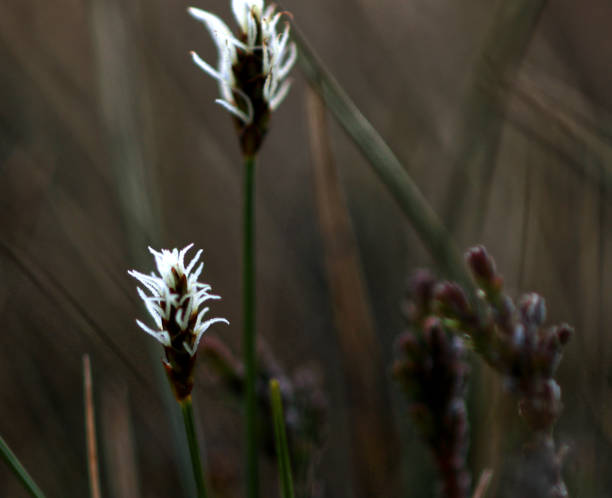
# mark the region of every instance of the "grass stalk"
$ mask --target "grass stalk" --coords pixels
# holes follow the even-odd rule
[[[371,311],[371,301],[364,281],[362,265],[346,200],[336,165],[334,161],[328,127],[327,109],[319,95],[311,88],[306,93],[306,102],[317,209],[323,245],[328,284],[334,316],[335,329],[341,349],[345,371],[347,393],[360,393],[353,396],[354,412],[347,420],[351,435],[351,460],[356,480],[355,488],[360,490],[360,496],[390,495],[395,482],[393,477],[397,451],[394,425],[390,417],[389,403],[380,373],[385,371],[380,345]],[[379,410],[370,410],[371,406],[378,406]]]
[[[281,498],[294,498],[294,493],[290,458],[289,454],[283,410],[280,388],[278,380],[272,379],[269,384],[270,394],[270,399],[273,421],[278,467],[280,480]]]
[[[99,463],[96,438],[95,419],[95,415],[93,399],[93,390],[91,369],[91,365],[89,355],[85,354],[82,359],[83,365],[84,404],[85,406],[85,426],[86,434],[87,454],[88,470],[90,493],[90,498],[101,498]]]
[[[478,483],[474,492],[472,498],[484,498],[488,489],[493,476],[493,471],[490,469],[484,469],[480,476]]]
[[[7,464],[22,483],[25,489],[35,498],[44,498],[44,495],[40,489],[23,466],[16,456],[11,450],[8,445],[0,435],[0,455]]]
[[[255,249],[254,245],[255,233],[255,210],[254,201],[255,179],[255,156],[246,156],[244,167],[243,244],[243,348],[246,382],[245,396],[246,440],[246,458],[247,492],[248,498],[257,498],[259,494],[259,485],[257,447],[257,415],[256,382],[256,317],[255,302],[256,298],[255,283]]]
[[[385,185],[420,237],[439,268],[443,270],[447,277],[461,281],[468,289],[472,289],[472,284],[464,269],[461,256],[450,235],[405,168],[378,132],[361,112],[345,91],[325,67],[298,29],[294,26],[292,38],[299,47],[300,55],[299,61],[302,69],[310,84],[319,94],[334,117],[359,149],[381,181]]]
[[[180,403],[184,422],[187,439],[190,453],[193,473],[196,484],[197,494],[197,498],[207,498],[207,492],[205,478],[203,473],[199,447],[196,433],[191,396],[190,396]]]

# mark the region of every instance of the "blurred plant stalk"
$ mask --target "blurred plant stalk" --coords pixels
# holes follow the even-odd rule
[[[352,409],[348,419],[353,447],[352,456],[357,493],[366,496],[371,496],[393,487],[393,474],[396,451],[396,439],[391,418],[383,414],[390,414],[388,401],[380,374],[384,369],[369,300],[363,278],[360,260],[347,206],[333,160],[326,117],[326,109],[319,95],[313,89],[308,89],[306,100],[310,140],[313,162],[318,215],[324,246],[324,253],[336,328],[343,356],[342,361],[346,375],[346,387]]]
[[[134,436],[127,385],[122,383],[110,385],[107,382],[102,393],[101,414],[103,452],[108,479],[109,493],[114,498],[141,498],[141,487],[137,469],[137,453],[134,441]]]
[[[283,412],[283,407],[279,381],[276,379],[272,379],[269,384],[269,392],[273,423],[274,429],[276,448],[281,495],[282,498],[294,498],[293,481],[285,424],[285,418]]]
[[[91,498],[101,498],[100,478],[95,419],[95,411],[93,397],[93,386],[91,370],[91,364],[89,355],[85,354],[82,359],[83,369],[84,402],[85,414],[85,425],[87,449],[87,455],[90,495]]]
[[[548,0],[504,0],[498,7],[473,69],[470,74],[466,93],[457,124],[453,154],[454,160],[442,216],[451,234],[457,234],[460,222],[468,223],[468,241],[477,236],[487,212],[486,206],[496,163],[496,157],[506,116],[509,100],[505,90],[514,86],[518,72],[537,27],[539,19],[547,4]],[[479,203],[476,215],[466,219],[469,195],[475,195]]]
[[[302,33],[294,26],[293,37],[300,51],[299,63],[312,88],[319,94],[327,107],[369,163],[373,170],[398,204],[430,253],[435,262],[448,276],[461,282],[468,290],[472,290],[471,281],[463,266],[460,254],[450,235],[405,168],[378,132],[361,112],[342,87],[323,64]]]
[[[247,474],[248,497],[257,498],[259,487],[257,429],[258,421],[256,391],[257,365],[256,358],[256,292],[255,241],[255,156],[246,156],[244,162],[243,221],[243,357],[245,368],[245,402],[246,436]]]

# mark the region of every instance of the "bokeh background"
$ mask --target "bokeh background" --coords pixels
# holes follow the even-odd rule
[[[92,357],[104,495],[154,497],[191,496],[191,480],[173,431],[180,432],[159,364],[160,350],[133,323],[145,313],[127,269],[153,269],[146,246],[181,247],[191,242],[204,249],[204,278],[223,299],[212,309],[232,323],[208,331],[240,354],[241,161],[231,120],[214,102],[217,84],[190,63],[190,49],[212,62],[217,54],[206,30],[186,14],[187,3],[159,0],[1,0],[0,5],[0,310],[0,431],[49,497],[82,497],[88,495],[82,389],[82,353]],[[398,0],[286,0],[283,4],[326,66],[393,149],[462,249],[481,242],[493,253],[511,296],[530,289],[546,296],[550,321],[572,323],[577,331],[559,371],[565,408],[556,430],[557,441],[569,445],[565,475],[572,497],[603,497],[612,494],[612,373],[610,333],[612,154],[612,4],[605,0],[549,0],[531,25],[523,21],[508,33],[493,29],[504,1]],[[322,123],[312,119],[313,100],[301,71],[296,67],[292,92],[275,115],[257,167],[258,325],[268,349],[288,376],[304,368],[319,375],[328,406],[326,436],[313,471],[312,496],[346,498],[354,496],[433,497],[433,467],[406,414],[404,399],[389,375],[394,339],[403,329],[400,305],[407,276],[416,268],[434,264],[410,224],[350,139],[329,117],[326,133],[340,193],[332,207],[342,238],[339,258],[325,224],[325,205],[312,138]],[[497,377],[475,361],[470,389],[472,417],[470,463],[474,476],[492,466],[496,476],[488,496],[504,496],[503,469],[518,455],[516,406],[503,392]],[[242,496],[241,404],[228,396],[205,363],[200,365],[195,393],[200,429],[220,496]],[[273,460],[262,454],[262,497],[277,496],[277,487]],[[6,466],[0,464],[0,497],[26,496]],[[352,435],[354,430],[380,437],[369,454],[361,454]],[[229,1],[212,0],[196,5],[230,19]],[[486,64],[504,65],[504,56],[514,57],[500,81]],[[364,492],[363,479],[382,478],[378,492]],[[523,49],[509,56],[502,48],[515,43]]]

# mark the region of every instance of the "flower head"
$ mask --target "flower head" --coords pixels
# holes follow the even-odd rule
[[[137,279],[149,293],[138,287],[137,290],[155,324],[153,329],[137,319],[140,328],[158,340],[164,347],[166,356],[164,364],[178,399],[184,399],[191,391],[193,384],[193,369],[198,346],[203,334],[213,323],[220,322],[229,323],[225,318],[203,319],[210,308],[201,305],[208,300],[221,298],[210,293],[210,285],[197,281],[203,269],[203,263],[197,264],[202,252],[200,249],[189,263],[185,265],[185,255],[194,244],[190,244],[181,250],[175,249],[158,251],[148,248],[155,259],[158,275],[154,273],[147,275],[134,270],[127,271],[129,275]]]
[[[221,97],[215,101],[234,115],[240,132],[243,151],[247,154],[253,154],[260,146],[266,131],[270,111],[274,111],[285,98],[292,82],[286,77],[297,59],[297,50],[295,44],[289,41],[289,26],[287,22],[281,32],[276,30],[283,13],[275,11],[275,6],[264,7],[264,0],[232,0],[232,10],[239,28],[239,33],[236,37],[223,21],[211,13],[191,6],[188,11],[194,18],[204,23],[214,40],[218,50],[219,61],[216,69],[200,58],[196,53],[192,51],[192,58],[199,67],[218,81]]]

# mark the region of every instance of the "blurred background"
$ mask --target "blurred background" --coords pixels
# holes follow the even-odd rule
[[[193,65],[188,52],[195,49],[206,61],[216,61],[216,50],[205,28],[187,15],[185,2],[122,0],[1,0],[0,5],[0,234],[0,432],[49,497],[82,497],[88,494],[82,387],[81,355],[91,354],[104,495],[139,497],[192,496],[190,469],[183,459],[182,434],[160,365],[161,348],[134,325],[145,313],[127,269],[152,270],[153,262],[145,246],[182,247],[191,242],[204,249],[204,278],[223,299],[212,310],[232,323],[207,331],[239,357],[241,330],[241,160],[231,119],[214,101],[218,85]],[[533,2],[508,30],[495,29],[509,2],[477,0],[335,0],[287,1],[283,4],[320,58],[394,151],[463,250],[481,242],[492,252],[512,297],[531,290],[546,296],[550,322],[569,322],[577,329],[559,371],[565,409],[555,431],[558,444],[568,444],[565,478],[572,497],[604,497],[612,494],[612,376],[609,299],[612,283],[612,153],[612,4],[605,0]],[[404,328],[400,308],[407,277],[417,268],[434,264],[410,224],[353,143],[331,117],[322,116],[298,66],[290,95],[275,114],[257,166],[258,331],[278,368],[294,379],[308,372],[328,408],[307,484],[309,497],[428,497],[434,494],[434,471],[425,449],[409,420],[402,394],[389,376],[394,339]],[[493,468],[496,475],[488,496],[504,496],[503,470],[518,454],[516,405],[503,391],[496,376],[475,361],[470,387],[471,429],[470,464],[474,481],[485,467]],[[198,367],[194,398],[211,476],[220,496],[242,496],[242,424],[239,401],[228,394],[204,359]],[[262,452],[262,497],[278,495],[274,460]],[[27,496],[5,465],[0,465],[0,497]],[[318,174],[321,135],[330,141],[325,157],[340,181],[325,183]],[[231,21],[229,1],[211,0],[196,5]]]

